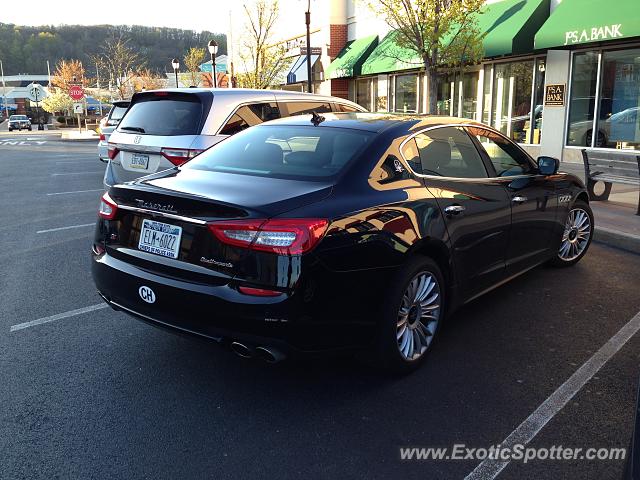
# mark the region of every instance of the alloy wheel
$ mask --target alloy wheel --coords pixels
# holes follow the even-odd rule
[[[398,313],[397,326],[397,345],[403,360],[414,361],[420,358],[427,350],[435,334],[441,315],[441,300],[440,287],[437,279],[433,274],[423,271],[414,276],[404,292]]]
[[[587,248],[592,231],[591,219],[588,213],[580,207],[576,207],[570,211],[565,225],[565,229],[563,234],[560,248],[558,252],[558,257],[562,260],[568,262],[572,261],[579,257]]]

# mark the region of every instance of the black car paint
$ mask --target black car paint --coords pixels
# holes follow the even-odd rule
[[[357,115],[341,114],[322,124],[377,131],[377,138],[332,184],[279,180],[227,174],[208,174],[181,169],[160,172],[130,184],[112,187],[108,192],[121,207],[135,209],[140,200],[169,205],[179,215],[207,222],[231,218],[327,218],[331,222],[327,233],[314,250],[304,255],[287,256],[248,250],[216,242],[206,227],[168,217],[166,213],[150,210],[123,210],[117,220],[98,220],[94,242],[107,250],[94,249],[92,271],[98,290],[107,302],[151,323],[212,338],[224,338],[277,346],[290,351],[312,351],[366,346],[373,338],[379,309],[394,273],[414,254],[429,255],[437,261],[445,275],[449,311],[550,258],[557,252],[568,208],[577,197],[588,199],[580,179],[567,173],[472,180],[431,177],[415,175],[399,151],[401,142],[420,129],[455,124],[460,120],[405,118],[358,120]],[[174,261],[135,249],[142,218],[154,218],[184,227],[183,243],[201,248]],[[253,297],[238,292],[239,284],[281,291],[278,297]],[[138,289],[144,284],[156,292],[157,302],[151,306],[139,299]],[[461,215],[448,216],[442,211],[452,203],[463,204],[468,209]],[[302,117],[276,121],[285,124],[303,125],[309,121]],[[511,199],[516,195],[527,196],[527,201],[514,207]],[[558,204],[560,194],[569,194],[572,201]],[[201,263],[201,257],[215,259],[215,264]]]

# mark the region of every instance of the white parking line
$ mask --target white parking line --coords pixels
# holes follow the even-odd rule
[[[105,190],[103,189],[92,189],[90,190],[84,190],[74,191],[60,192],[48,193],[45,195],[50,196],[63,195],[79,193],[96,192],[101,192]]]
[[[42,324],[51,322],[70,317],[79,315],[106,308],[109,306],[105,303],[101,303],[77,309],[54,315],[37,319],[32,321],[27,322],[14,325],[10,327],[10,332],[13,332]]]
[[[72,175],[91,174],[100,174],[104,173],[100,170],[96,171],[88,171],[78,172],[60,173],[56,173],[50,175],[52,176],[65,176]]]
[[[500,444],[502,448],[512,448],[516,444],[527,445],[542,429],[582,388],[640,329],[640,311],[626,324],[567,380],[554,392]],[[504,468],[508,465],[510,461],[504,461],[492,459],[486,459],[479,464],[470,474],[466,476],[464,480],[486,480],[495,479]]]
[[[95,225],[95,221],[94,223],[86,224],[82,224],[56,228],[37,231],[36,233],[38,234],[52,232],[65,230],[93,226]]]

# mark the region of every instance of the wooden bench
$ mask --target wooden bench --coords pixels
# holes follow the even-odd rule
[[[617,183],[635,185],[639,186],[639,197],[636,215],[640,215],[640,153],[630,152],[583,149],[582,153],[585,171],[585,177],[590,200],[603,201],[608,199],[611,191],[612,183]],[[599,182],[604,182],[604,191],[598,195],[594,190],[594,186]]]

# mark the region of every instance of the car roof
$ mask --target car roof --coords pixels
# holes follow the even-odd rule
[[[430,127],[452,125],[471,125],[487,127],[477,122],[467,119],[455,117],[431,115],[411,115],[388,113],[376,113],[350,112],[348,113],[322,113],[323,120],[318,126],[345,128],[364,130],[374,132],[381,132],[395,127],[399,127],[409,131],[419,130]],[[296,115],[266,122],[261,125],[281,125],[306,126],[311,124],[312,115]]]
[[[257,96],[273,97],[275,95],[281,98],[301,99],[308,98],[312,98],[318,100],[325,100],[331,102],[341,102],[352,104],[352,101],[335,97],[311,93],[281,90],[261,89],[237,88],[166,88],[168,89],[148,90],[144,93],[150,93],[160,91],[174,93],[182,93],[193,94],[212,93],[215,95],[222,95],[226,97],[235,97],[242,98],[248,96],[252,97]]]

